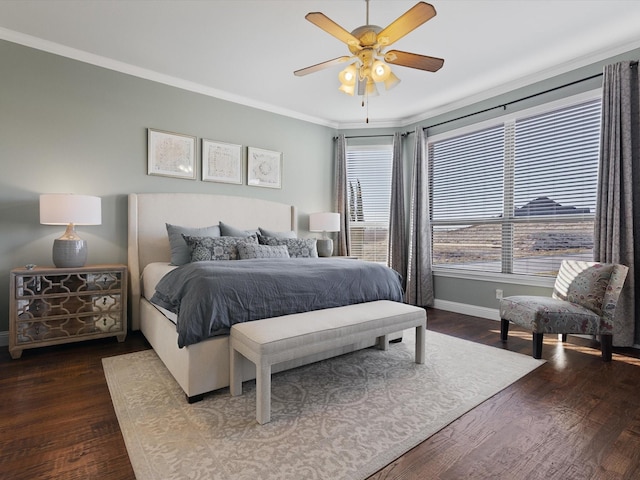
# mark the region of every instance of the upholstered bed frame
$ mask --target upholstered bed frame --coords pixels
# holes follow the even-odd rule
[[[248,229],[262,228],[278,231],[297,230],[297,214],[294,206],[252,198],[206,194],[164,193],[129,194],[128,213],[128,262],[130,278],[131,328],[142,332],[160,358],[184,391],[190,402],[200,399],[204,393],[229,386],[229,336],[216,337],[184,348],[178,348],[176,326],[144,297],[141,276],[146,265],[153,262],[170,262],[170,252],[166,223],[190,227],[204,227],[214,225],[221,221],[239,228]],[[297,366],[373,345],[375,338],[369,341],[274,366],[274,372]],[[243,380],[255,378],[255,367],[247,361],[243,369]]]

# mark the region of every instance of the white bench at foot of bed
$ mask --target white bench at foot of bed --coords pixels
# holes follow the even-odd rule
[[[416,327],[415,363],[423,364],[425,360],[425,347],[426,313],[425,309],[401,303],[389,301],[376,301],[260,320],[232,325],[230,337],[230,391],[233,396],[242,395],[242,362],[244,357],[256,365],[256,419],[261,424],[270,422],[271,372],[272,365],[318,353],[354,343],[367,338],[377,337],[379,348],[388,349],[388,335],[410,328]]]

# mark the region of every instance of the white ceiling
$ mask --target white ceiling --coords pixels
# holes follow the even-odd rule
[[[395,43],[392,48],[446,59],[442,70],[432,73],[396,66],[392,68],[403,81],[394,89],[369,99],[369,125],[364,124],[367,113],[358,96],[350,97],[338,91],[340,65],[303,77],[295,77],[292,71],[347,54],[347,46],[303,18],[310,11],[320,11],[349,31],[365,23],[365,0],[145,0],[0,0],[0,38],[150,79],[332,127],[401,126],[631,50],[640,47],[640,0],[431,0],[438,15]],[[416,0],[370,0],[370,23],[385,27],[415,4]]]

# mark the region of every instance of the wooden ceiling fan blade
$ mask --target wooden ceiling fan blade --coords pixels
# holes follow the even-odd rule
[[[349,32],[322,13],[320,12],[310,12],[305,17],[308,21],[312,23],[344,43],[355,47],[359,47],[360,43],[359,39],[358,39]]]
[[[294,71],[294,75],[298,76],[302,76],[316,72],[335,65],[341,63],[345,62],[353,58],[349,56],[342,56],[333,59],[301,69]]]
[[[381,31],[377,36],[378,43],[382,46],[387,46],[395,42],[435,16],[437,12],[432,5],[425,2],[419,2]]]
[[[397,65],[433,72],[438,70],[444,65],[444,59],[395,50],[389,50],[384,56],[385,61],[391,64]]]

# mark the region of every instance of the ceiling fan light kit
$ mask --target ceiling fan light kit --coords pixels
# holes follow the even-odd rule
[[[356,81],[356,76],[358,73],[355,65],[351,64],[339,73],[338,78],[342,85],[346,85],[351,86],[355,85]]]
[[[345,62],[352,62],[337,75],[340,82],[339,91],[352,96],[356,94],[366,97],[378,95],[376,83],[382,83],[387,91],[399,84],[400,80],[393,72],[389,64],[407,67],[431,72],[435,72],[443,66],[444,60],[440,58],[427,56],[396,50],[384,51],[384,49],[409,33],[436,15],[435,7],[425,2],[419,2],[385,28],[369,24],[369,0],[366,0],[366,24],[349,32],[320,12],[312,12],[306,15],[306,19],[347,45],[352,56],[344,56],[295,71],[295,76],[303,76]]]

